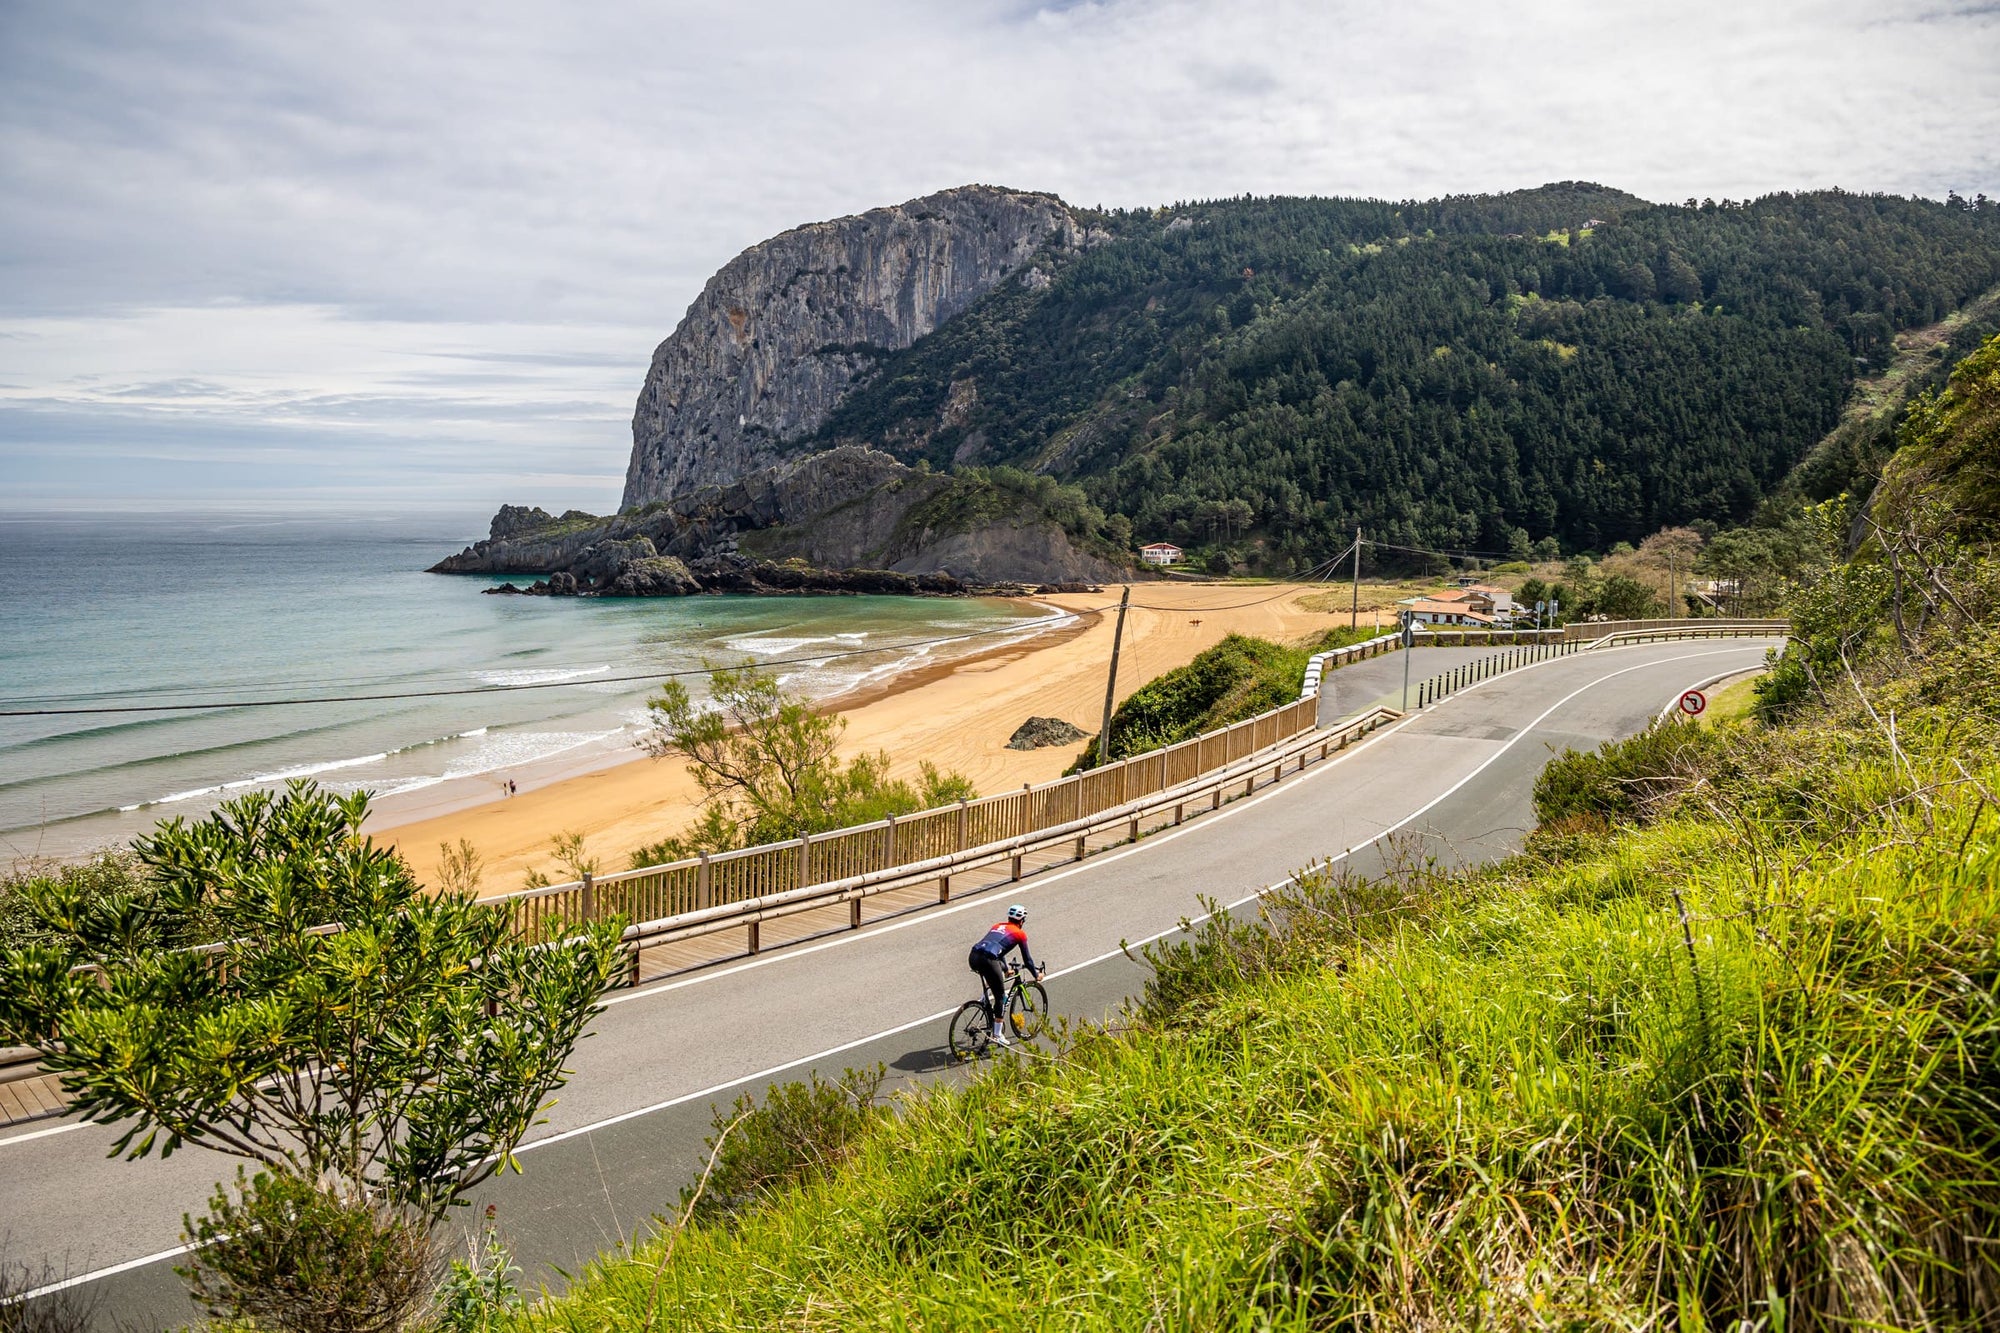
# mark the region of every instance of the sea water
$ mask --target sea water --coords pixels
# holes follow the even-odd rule
[[[433,786],[498,797],[510,775],[580,770],[633,754],[661,678],[678,671],[699,697],[705,665],[765,662],[793,689],[822,698],[937,660],[1033,633],[1041,612],[1011,601],[885,597],[590,599],[481,595],[501,579],[422,572],[480,535],[475,522],[408,518],[376,520],[233,515],[204,517],[0,516],[0,712],[0,826],[0,864],[25,856],[64,856],[126,840],[174,814],[198,818],[229,797],[305,777],[342,792],[364,788],[393,804]]]

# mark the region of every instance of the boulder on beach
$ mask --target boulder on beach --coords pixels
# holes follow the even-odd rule
[[[1066,745],[1086,738],[1088,733],[1060,718],[1032,716],[1014,732],[1007,743],[1007,748],[1024,751],[1053,746]]]

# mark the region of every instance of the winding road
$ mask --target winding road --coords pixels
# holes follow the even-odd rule
[[[1685,689],[1758,666],[1773,639],[1669,641],[1585,652],[1518,669],[1469,687],[1261,793],[1123,847],[954,903],[615,995],[573,1060],[574,1077],[520,1153],[524,1172],[490,1182],[477,1202],[491,1202],[531,1282],[577,1270],[594,1255],[647,1233],[652,1215],[669,1211],[699,1166],[714,1107],[775,1081],[884,1062],[900,1080],[951,1076],[942,1044],[947,1015],[977,990],[963,953],[1008,900],[1029,904],[1034,948],[1050,964],[1049,991],[1059,1013],[1102,1020],[1142,987],[1145,973],[1120,948],[1169,934],[1208,897],[1237,909],[1307,865],[1335,859],[1366,875],[1383,867],[1387,834],[1405,834],[1449,861],[1480,862],[1514,851],[1532,820],[1529,792],[1549,755],[1638,731]],[[63,1120],[0,1137],[0,1234],[14,1263],[49,1264],[97,1301],[98,1322],[155,1327],[187,1321],[192,1311],[173,1272],[183,1212],[196,1209],[237,1164],[199,1148],[166,1160],[108,1161],[112,1130]],[[1399,697],[1404,662],[1393,653],[1333,671],[1323,686],[1322,723]],[[1417,648],[1412,681],[1495,650]]]

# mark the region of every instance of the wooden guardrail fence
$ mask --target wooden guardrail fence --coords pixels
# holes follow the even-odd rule
[[[789,841],[709,855],[488,898],[511,912],[520,931],[538,936],[611,914],[639,922],[760,899],[805,887],[936,858],[1073,822],[1218,770],[1315,727],[1317,700],[1304,698],[1218,731],[1052,782],[913,814]]]

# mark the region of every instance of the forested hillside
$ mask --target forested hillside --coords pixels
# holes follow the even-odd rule
[[[2000,206],[1828,192],[1660,207],[1596,185],[1568,183],[1512,194],[1404,204],[1341,199],[1246,199],[1089,215],[1103,241],[1068,260],[1049,255],[1029,281],[1008,283],[909,349],[887,354],[802,449],[859,439],[936,467],[1009,464],[1080,482],[1098,506],[1130,518],[1139,538],[1235,542],[1256,562],[1278,570],[1307,566],[1363,525],[1372,539],[1423,547],[1519,553],[1548,537],[1570,550],[1603,548],[1677,522],[1743,520],[1839,420],[1856,375],[1886,363],[1896,331],[1932,324],[2000,283]]]

